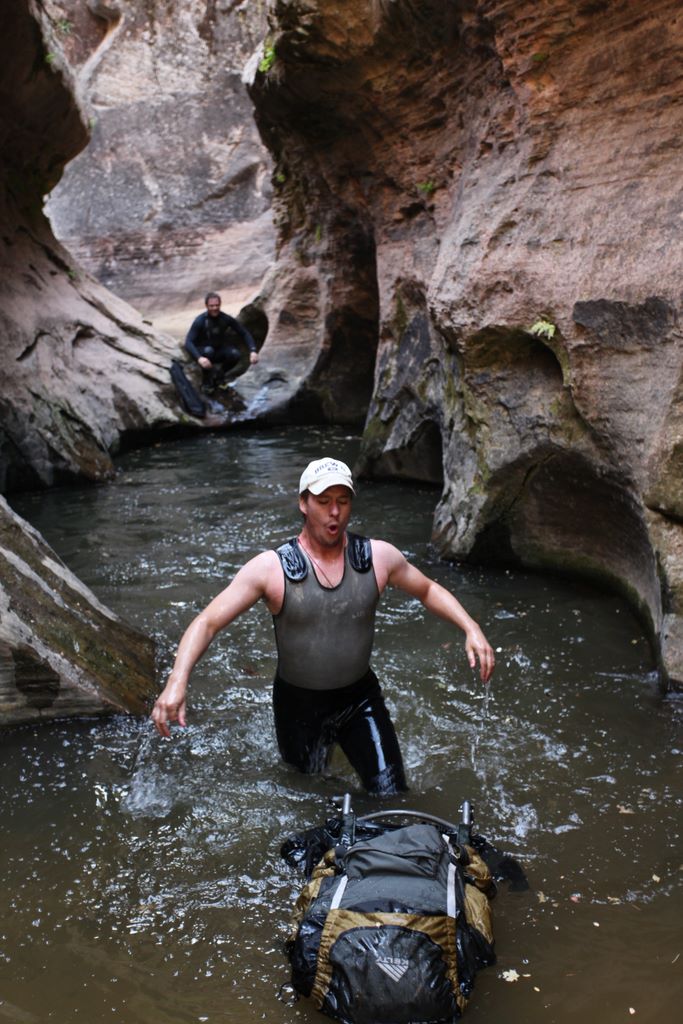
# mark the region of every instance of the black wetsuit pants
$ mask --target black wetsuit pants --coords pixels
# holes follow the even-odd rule
[[[305,773],[320,773],[327,767],[335,742],[339,745],[353,767],[357,771],[366,790],[373,794],[390,795],[407,790],[402,758],[394,727],[386,707],[378,680],[370,669],[360,680],[346,687],[330,690],[318,691],[291,685],[276,674],[273,692],[273,701],[277,741],[283,760]]]
[[[219,383],[237,366],[242,356],[241,350],[236,346],[223,346],[216,350],[212,345],[197,346],[199,355],[209,358],[213,366],[208,370],[203,370],[203,386],[208,387],[214,387]]]

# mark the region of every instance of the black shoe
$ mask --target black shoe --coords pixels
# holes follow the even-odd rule
[[[202,376],[201,389],[204,394],[210,394],[214,393],[220,380],[219,376],[213,367],[202,372]]]

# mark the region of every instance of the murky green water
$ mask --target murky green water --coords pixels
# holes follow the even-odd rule
[[[374,663],[395,716],[412,788],[401,804],[453,819],[464,796],[475,802],[479,830],[523,862],[533,888],[526,894],[500,891],[494,906],[499,965],[481,973],[466,1018],[473,1024],[678,1021],[681,1001],[680,698],[659,695],[647,641],[624,602],[582,586],[517,572],[487,571],[438,564],[428,543],[435,492],[423,488],[367,483],[356,501],[354,526],[394,541],[421,567],[454,590],[479,620],[500,654],[491,690],[485,694],[467,666],[459,635],[396,593],[382,602]],[[356,785],[341,757],[331,779],[303,777],[279,763],[269,709],[274,657],[270,617],[259,607],[216,643],[194,674],[190,726],[165,743],[143,722],[123,718],[65,723],[6,734],[0,744],[1,779],[0,1019],[19,1022],[275,1022],[283,1024],[324,1020],[304,1001],[285,1007],[276,996],[288,973],[281,946],[298,880],[277,858],[284,837],[325,817],[327,798]],[[165,666],[184,626],[250,555],[297,532],[296,487],[302,464],[326,451],[353,461],[358,441],[331,430],[296,430],[192,439],[127,455],[111,485],[15,497],[14,506],[41,530],[72,569],[108,604],[157,638]],[[357,810],[377,806],[369,797],[356,795]],[[515,984],[502,977],[512,967],[521,975]]]

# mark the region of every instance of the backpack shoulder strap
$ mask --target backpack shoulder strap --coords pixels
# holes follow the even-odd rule
[[[372,568],[372,550],[370,540],[367,538],[347,531],[348,545],[348,555],[349,561],[353,569],[360,573],[366,573]]]
[[[308,565],[301,552],[296,537],[286,542],[276,549],[276,553],[281,563],[286,577],[293,582],[300,582],[304,580],[308,573]]]

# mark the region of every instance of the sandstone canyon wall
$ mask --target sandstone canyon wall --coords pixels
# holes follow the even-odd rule
[[[100,481],[113,473],[112,455],[126,436],[172,427],[180,421],[179,409],[170,389],[168,368],[177,343],[152,333],[137,313],[88,276],[54,237],[43,211],[44,198],[58,181],[66,163],[88,143],[88,125],[60,45],[59,26],[46,5],[32,0],[4,4],[0,16],[0,377],[0,492],[82,477]],[[30,528],[0,501],[0,724],[125,708],[140,711],[154,683],[153,644],[101,607]]]
[[[267,352],[272,360],[296,352],[305,371],[289,408],[324,417],[358,416],[372,391],[360,465],[365,474],[402,476],[443,484],[433,536],[446,556],[491,558],[585,574],[624,590],[650,623],[667,677],[683,681],[683,399],[681,327],[681,190],[683,9],[675,0],[607,0],[525,2],[518,0],[335,0],[274,0],[270,12],[271,67],[253,74],[251,90],[262,135],[273,155],[279,261],[259,300],[271,323]]]
[[[180,411],[170,389],[168,367],[177,347],[172,338],[154,334],[131,307],[114,297],[86,273],[55,239],[43,210],[44,198],[58,181],[65,165],[88,143],[88,124],[60,44],[59,26],[37,0],[21,0],[3,7],[0,37],[1,68],[0,73],[0,350],[3,356],[0,383],[0,493],[27,486],[44,486],[79,475],[99,481],[114,472],[111,458],[124,436],[170,427],[179,421]]]
[[[243,66],[265,35],[265,0],[195,0],[168,3],[163,0],[88,0],[52,0],[66,55],[88,104],[93,127],[90,145],[70,163],[46,206],[56,234],[78,261],[109,288],[161,325],[181,334],[188,326],[188,310],[199,311],[205,291],[218,288],[228,306],[236,306],[254,291],[273,258],[274,234],[270,212],[270,161],[254,123],[252,106],[241,78]]]

